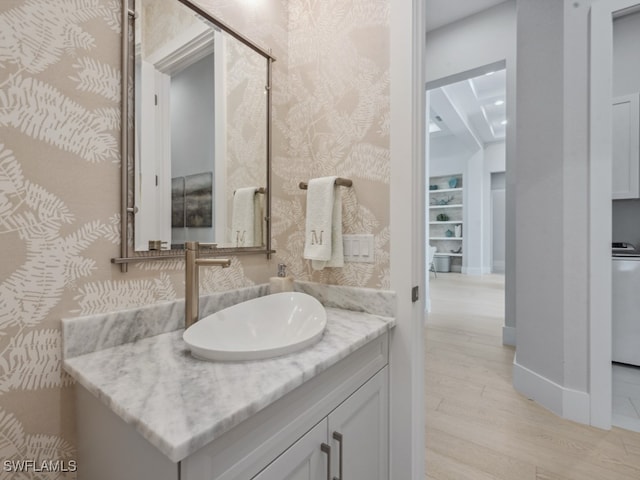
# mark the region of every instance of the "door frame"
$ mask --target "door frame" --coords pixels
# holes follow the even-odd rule
[[[589,268],[589,339],[590,425],[606,429],[611,429],[612,407],[612,317],[611,313],[612,301],[611,248],[612,234],[611,230],[612,218],[612,163],[611,159],[612,137],[611,130],[612,118],[611,107],[613,78],[612,65],[613,37],[613,18],[639,8],[640,0],[595,0],[591,8],[590,33],[590,81],[589,104],[590,109],[589,130]]]
[[[492,178],[491,176],[495,172],[490,172],[490,201],[489,209],[490,217],[489,221],[490,225],[490,261],[491,273],[499,273],[504,275],[506,268],[506,255],[505,253],[503,264],[500,271],[496,272],[495,267],[494,246],[495,236],[494,226],[495,228],[495,203],[494,192],[503,190],[505,199],[504,200],[505,205],[504,208],[504,225],[505,235],[502,239],[506,246],[506,179],[505,182],[505,188],[497,189],[493,190]],[[505,172],[505,179],[506,177],[506,170]],[[506,254],[506,247],[505,252]]]
[[[425,477],[424,406],[424,324],[426,283],[424,209],[425,195],[424,168],[425,116],[425,55],[426,17],[424,2],[420,0],[391,0],[390,23],[390,220],[390,282],[397,295],[396,326],[391,333],[390,364],[390,456],[389,477],[398,480],[421,480]],[[412,302],[412,287],[418,287],[419,301]]]

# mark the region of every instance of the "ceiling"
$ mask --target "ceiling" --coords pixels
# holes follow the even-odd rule
[[[426,23],[427,31],[433,30],[466,17],[474,14],[491,7],[504,2],[506,0],[426,0]]]
[[[500,70],[429,91],[430,111],[429,110],[430,147],[432,156],[444,156],[449,157],[473,154],[488,144],[504,141],[506,132],[506,106],[505,102],[506,82],[506,70]]]

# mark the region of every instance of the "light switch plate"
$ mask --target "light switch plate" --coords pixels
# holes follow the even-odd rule
[[[345,262],[374,263],[374,234],[345,234],[343,237],[343,242],[344,258]]]

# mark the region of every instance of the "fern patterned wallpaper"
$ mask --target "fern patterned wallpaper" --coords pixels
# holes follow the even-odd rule
[[[108,260],[119,254],[119,183],[120,75],[119,64],[119,0],[5,0],[0,3],[0,283],[0,460],[72,460],[76,455],[73,386],[61,368],[60,318],[129,308],[183,297],[183,266],[181,260],[134,265],[125,275]],[[276,259],[235,257],[231,269],[203,269],[203,291],[225,290],[265,282],[282,260],[297,278],[347,285],[389,288],[389,195],[388,0],[201,0],[201,6],[271,49],[278,60],[274,65],[274,238]],[[313,273],[302,258],[305,193],[297,188],[298,181],[330,173],[354,179],[354,188],[344,190],[344,231],[376,234],[375,264],[349,264],[343,269]],[[76,478],[74,473],[13,474],[0,468],[0,478]]]
[[[389,288],[389,178],[390,171],[389,126],[389,0],[317,0],[289,2],[289,30],[288,51],[289,69],[287,91],[289,109],[276,117],[277,126],[287,141],[283,151],[277,153],[274,168],[276,184],[274,227],[280,258],[288,265],[293,277],[334,284]],[[334,175],[354,179],[354,188],[341,188],[343,196],[343,232],[348,233],[373,233],[375,241],[375,264],[346,263],[344,268],[313,272],[309,262],[302,259],[304,236],[305,193],[298,188],[299,181],[327,175]]]

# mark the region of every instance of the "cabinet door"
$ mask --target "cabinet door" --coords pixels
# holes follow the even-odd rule
[[[329,415],[328,420],[329,434],[332,456],[331,466],[332,470],[331,478],[335,477],[341,480],[388,480],[388,367],[385,367],[353,394]],[[342,476],[340,476],[340,465],[342,461]]]
[[[326,419],[318,424],[296,442],[257,475],[252,480],[326,480],[329,458],[329,454],[321,450],[322,444],[326,443],[327,431],[327,423]]]
[[[612,113],[612,199],[621,199],[640,198],[640,112],[638,94],[616,97],[613,102]]]

